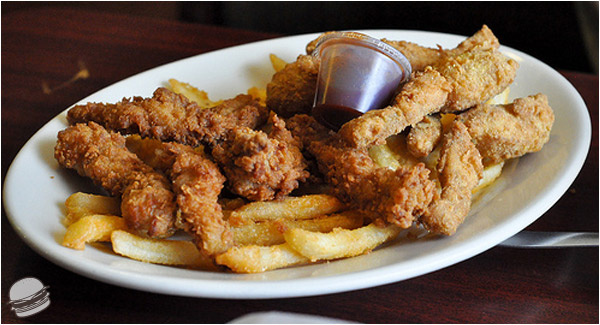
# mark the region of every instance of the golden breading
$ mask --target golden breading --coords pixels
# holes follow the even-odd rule
[[[459,121],[454,121],[449,131],[443,135],[440,159],[437,166],[437,171],[441,188],[441,196],[433,201],[419,220],[430,232],[448,235],[452,235],[464,220],[470,210],[472,190],[476,187],[482,175],[483,167],[480,154],[472,142],[466,127]]]
[[[406,138],[406,142],[407,150],[415,157],[426,157],[431,153],[437,144],[441,137],[442,131],[442,125],[439,117],[432,115],[428,115],[420,122],[414,125],[410,130]]]
[[[483,157],[485,166],[523,155],[527,153],[539,151],[549,139],[551,130],[554,120],[554,115],[547,98],[543,93],[518,99],[512,103],[504,105],[491,105],[481,104],[457,116],[466,126],[475,144]]]
[[[174,227],[176,204],[169,180],[162,174],[156,172],[142,161],[134,154],[128,151],[125,145],[125,138],[117,133],[108,131],[94,122],[87,124],[77,124],[69,127],[59,133],[54,155],[59,164],[67,168],[75,169],[81,176],[86,176],[115,196],[122,195],[121,212],[131,230],[145,236],[154,237],[168,237],[175,231]]]
[[[253,128],[264,123],[268,115],[268,110],[250,95],[239,95],[213,108],[204,109],[197,104],[188,100],[185,96],[175,93],[165,88],[158,88],[151,98],[134,97],[130,99],[126,98],[116,104],[90,103],[73,107],[68,111],[67,118],[71,124],[92,121],[98,123],[111,130],[118,131],[124,134],[137,133],[144,137],[149,137],[165,141],[174,141],[194,146],[204,143],[212,143],[219,140],[231,129],[236,126],[247,126]]]
[[[203,253],[210,256],[224,252],[233,245],[233,235],[230,230],[229,225],[224,219],[221,206],[218,202],[219,196],[226,180],[219,170],[218,166],[191,147],[175,143],[165,143],[165,148],[174,155],[175,159],[170,172],[174,190],[177,195],[177,203],[181,212],[181,220],[183,224],[183,228],[197,239],[197,244]]]
[[[273,76],[271,81],[267,86],[267,107],[283,117],[290,117],[296,114],[310,114],[313,105],[319,69],[319,59],[310,55],[300,55],[295,62],[287,64],[283,70],[276,72]]]
[[[212,155],[223,170],[228,180],[228,188],[234,193],[253,201],[262,201],[280,198],[288,194],[298,187],[299,183],[305,180],[309,175],[306,164],[300,150],[299,144],[285,127],[285,122],[272,112],[266,126],[268,133],[259,130],[255,130],[245,127],[239,127],[232,130],[227,139],[213,148]]]

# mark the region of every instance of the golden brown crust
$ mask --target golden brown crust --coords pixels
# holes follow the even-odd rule
[[[300,145],[292,136],[285,126],[285,122],[272,112],[267,126],[268,133],[259,130],[255,130],[245,127],[233,128],[227,139],[213,148],[212,155],[222,168],[228,180],[228,188],[234,193],[253,201],[260,201],[271,200],[283,197],[298,187],[299,183],[305,180],[310,174],[306,171],[307,165],[300,150]]]
[[[452,125],[449,131],[445,133],[442,140],[440,160],[438,162],[437,171],[441,188],[441,196],[434,200],[420,219],[427,229],[434,233],[449,235],[453,234],[466,217],[470,209],[472,192],[482,175],[483,167],[480,154],[472,142],[467,129],[462,122],[456,120]]]
[[[55,149],[55,157],[61,166],[77,170],[80,175],[88,177],[115,196],[122,195],[122,214],[130,228],[137,233],[153,237],[165,237],[170,235],[174,232],[175,209],[175,198],[170,189],[170,183],[165,176],[153,170],[125,147],[125,140],[120,134],[108,131],[93,121],[87,125],[78,123],[58,133],[58,139]]]
[[[296,61],[288,64],[280,71],[274,74],[271,81],[267,86],[267,107],[283,117],[290,117],[296,114],[310,114],[313,105],[319,67],[319,59],[310,55],[300,55]]]
[[[201,153],[188,146],[174,143],[167,143],[164,147],[174,155],[175,159],[170,172],[174,190],[177,195],[177,203],[181,212],[181,217],[184,229],[195,237],[202,252],[209,256],[224,252],[233,245],[233,237],[228,224],[224,219],[221,206],[217,201],[226,180],[219,170],[218,166],[207,158]]]
[[[416,158],[425,157],[431,153],[437,144],[441,137],[442,131],[442,125],[439,117],[432,115],[428,115],[420,122],[414,125],[410,130],[406,138],[406,142],[407,150]]]
[[[459,115],[459,119],[466,125],[475,144],[483,157],[485,166],[505,160],[521,156],[527,153],[541,150],[542,146],[549,140],[551,130],[554,120],[554,115],[547,98],[543,93],[523,98],[516,99],[513,103],[505,105],[479,105]]]

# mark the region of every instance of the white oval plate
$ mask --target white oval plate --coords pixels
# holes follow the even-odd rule
[[[586,157],[591,137],[590,119],[584,102],[572,85],[556,71],[529,55],[503,46],[503,52],[519,61],[521,66],[510,92],[510,99],[542,92],[547,95],[556,117],[550,140],[541,151],[508,163],[503,174],[474,205],[471,213],[455,235],[449,237],[409,241],[401,240],[363,256],[326,263],[283,269],[257,274],[236,274],[196,271],[139,262],[115,255],[104,245],[90,245],[82,252],[60,246],[65,229],[61,223],[65,198],[77,191],[98,191],[89,182],[59,167],[52,155],[57,133],[66,127],[66,110],[48,123],[30,139],[15,158],[6,176],[3,199],[8,218],[22,239],[41,255],[60,266],[90,278],[120,286],[151,292],[186,296],[224,298],[272,298],[306,296],[340,292],[382,285],[422,275],[462,261],[488,249],[517,233],[542,215],[563,195],[577,175]],[[303,52],[305,45],[319,35],[311,34],[257,42],[195,56],[149,70],[114,84],[80,101],[113,102],[136,95],[148,97],[158,86],[164,86],[169,78],[175,78],[207,91],[212,99],[229,98],[254,86],[265,87],[273,72],[267,55],[273,53],[290,62]],[[417,31],[371,30],[364,32],[375,37],[410,41],[432,47],[438,45],[451,49],[466,37],[461,36]]]

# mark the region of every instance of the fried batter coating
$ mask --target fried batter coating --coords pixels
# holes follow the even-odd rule
[[[376,144],[383,144],[387,137],[401,132],[408,126],[416,123],[422,120],[424,116],[438,111],[447,101],[448,96],[452,89],[449,82],[437,71],[428,66],[424,71],[416,73],[414,77],[406,83],[390,105],[383,109],[369,111],[343,125],[337,133],[352,147],[361,148]]]
[[[313,105],[319,67],[319,59],[310,55],[300,55],[295,62],[289,63],[280,71],[274,74],[271,81],[267,86],[267,107],[283,117],[290,117],[296,114],[310,114]]]
[[[181,227],[194,236],[201,251],[207,255],[212,256],[224,252],[233,245],[233,236],[230,230],[228,222],[224,220],[221,206],[217,201],[226,180],[219,170],[218,166],[201,153],[188,146],[175,143],[164,143],[165,149],[174,155],[174,162],[170,171],[170,176],[172,180],[174,190],[177,195],[177,203],[181,212]]]
[[[449,131],[443,135],[440,159],[437,166],[437,171],[441,187],[441,194],[439,198],[434,200],[419,220],[430,232],[448,235],[455,233],[456,229],[464,220],[470,210],[472,190],[476,187],[482,176],[483,168],[481,156],[473,143],[465,125],[456,119],[452,125]]]
[[[549,139],[551,130],[554,120],[554,115],[552,109],[549,105],[546,95],[540,94],[517,99],[512,103],[504,105],[491,105],[481,104],[457,116],[466,126],[477,148],[483,157],[484,165],[491,165],[507,159],[518,157],[530,152],[540,151],[542,147]]]
[[[292,136],[285,126],[285,122],[272,112],[269,119],[266,132],[245,127],[237,127],[232,130],[227,139],[213,148],[212,155],[222,168],[228,180],[228,187],[232,192],[254,201],[263,201],[281,198],[297,188],[300,182],[304,181],[310,174],[306,171],[307,165],[300,150],[300,145]]]
[[[415,157],[426,157],[432,152],[440,139],[442,134],[442,125],[439,117],[432,115],[428,115],[423,118],[423,120],[413,126],[410,130],[406,138],[407,150]]]
[[[429,170],[421,163],[411,168],[399,168],[394,171],[390,169],[378,167],[370,157],[367,150],[347,147],[336,134],[327,132],[314,118],[304,115],[296,115],[289,120],[291,130],[294,135],[302,140],[303,144],[308,144],[307,149],[316,159],[328,183],[332,186],[334,194],[342,201],[352,207],[370,213],[374,218],[378,218],[405,228],[410,227],[414,221],[426,208],[432,200],[435,194],[435,185],[429,178]]]
[[[171,190],[170,182],[163,174],[159,173],[139,159],[136,155],[128,151],[125,145],[125,138],[118,133],[108,131],[94,122],[87,124],[75,124],[59,132],[54,155],[59,164],[67,168],[75,169],[79,174],[90,178],[98,185],[102,187],[115,196],[122,195],[121,210],[129,228],[139,234],[150,237],[168,237],[174,232],[175,210],[176,212],[175,196]]]
[[[375,144],[382,144],[387,137],[402,131],[407,127],[421,121],[424,116],[440,111],[451,112],[464,110],[491,98],[504,90],[514,79],[518,65],[514,60],[507,58],[499,52],[486,50],[482,51],[476,49],[457,56],[444,58],[436,68],[428,67],[423,71],[416,73],[414,78],[407,82],[391,104],[383,109],[369,111],[343,125],[338,132],[347,143],[354,147],[365,147]]]
[[[161,87],[156,90],[151,98],[134,97],[130,99],[125,98],[116,104],[90,103],[73,107],[68,111],[67,118],[70,124],[93,121],[109,129],[126,134],[137,133],[145,137],[149,137],[165,141],[174,141],[194,146],[204,143],[212,143],[221,139],[227,131],[235,126],[244,125],[252,128],[264,123],[268,115],[268,110],[249,95],[239,95],[213,108],[203,109],[195,103],[190,101],[184,96]]]
[[[451,83],[452,91],[449,93],[447,103],[441,108],[441,112],[458,112],[484,102],[492,98],[506,89],[514,80],[519,64],[515,61],[506,57],[500,51],[480,50],[468,51],[456,56],[450,56],[443,59],[434,67]]]

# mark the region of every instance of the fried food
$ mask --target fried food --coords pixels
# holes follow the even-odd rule
[[[476,48],[484,50],[497,49],[500,45],[498,40],[486,24],[481,29],[473,35],[460,43],[456,48],[450,49],[433,48],[425,47],[411,42],[400,40],[401,41],[382,39],[382,40],[403,53],[410,63],[413,71],[420,71],[424,69],[428,66],[432,66],[436,65],[445,57],[449,57],[456,56]]]
[[[449,131],[445,133],[442,140],[440,157],[437,167],[437,172],[441,187],[441,195],[435,199],[422,215],[419,220],[430,232],[448,235],[453,234],[466,217],[470,209],[472,191],[478,184],[482,176],[483,168],[481,156],[473,143],[465,125],[461,121],[455,120]]]
[[[348,147],[337,136],[326,131],[314,118],[303,115],[296,115],[289,120],[291,132],[304,143],[308,144],[307,151],[316,158],[320,169],[327,181],[333,188],[333,194],[354,209],[366,211],[372,214],[373,218],[380,218],[403,228],[409,228],[415,219],[424,211],[433,198],[435,185],[429,178],[429,171],[421,162],[411,168],[399,168],[395,170],[379,167],[374,163],[366,149],[359,149]],[[319,134],[325,137],[318,139]]]
[[[212,155],[221,167],[227,177],[229,189],[234,193],[253,201],[262,201],[282,198],[298,187],[299,183],[305,180],[309,175],[307,167],[297,142],[285,126],[285,122],[272,112],[266,126],[267,132],[251,129],[247,127],[236,127],[228,135],[225,140],[215,146],[212,151]]]
[[[279,115],[286,118],[298,114],[310,114],[313,105],[320,60],[316,57],[309,55],[300,55],[296,61],[288,64],[281,70],[275,73],[267,86],[267,107],[275,112]]]
[[[439,111],[446,112],[460,111],[485,101],[502,92],[514,79],[518,65],[516,61],[507,58],[498,51],[480,50],[475,49],[454,57],[448,57],[441,61],[435,68],[427,67],[424,71],[417,73],[413,79],[406,83],[390,105],[380,110],[372,110],[344,124],[338,132],[343,139],[350,145],[358,148],[378,144],[382,144],[387,137],[399,133],[409,126],[421,121],[425,116]]]
[[[222,139],[228,131],[237,126],[247,126],[251,128],[264,124],[268,115],[268,110],[250,95],[239,95],[213,108],[205,109],[194,102],[189,101],[185,96],[161,87],[156,90],[151,98],[134,97],[130,99],[125,98],[116,104],[90,103],[73,107],[68,111],[67,118],[70,124],[93,121],[109,129],[126,134],[140,134],[141,136],[154,138],[163,141],[174,141],[195,146],[204,143],[214,143]]]
[[[429,115],[411,128],[406,138],[407,151],[411,153],[415,157],[426,157],[432,152],[440,139],[442,134],[442,125],[439,117],[434,115]]]
[[[457,116],[466,126],[477,148],[481,154],[485,165],[494,164],[509,159],[521,156],[527,153],[539,151],[549,139],[551,130],[554,120],[554,115],[551,107],[549,106],[547,96],[543,94],[539,94],[517,99],[512,103],[504,105],[491,105],[481,104]]]
[[[226,180],[215,163],[208,159],[201,153],[188,146],[175,143],[166,143],[164,148],[174,155],[174,161],[169,173],[171,179],[173,183],[173,189],[177,196],[177,204],[181,212],[181,218],[182,228],[195,237],[202,252],[209,256],[215,255],[224,252],[233,245],[233,236],[230,230],[229,223],[224,220],[221,206],[218,202],[219,196]]]
[[[154,237],[169,237],[175,230],[174,223],[176,206],[169,180],[162,174],[157,172],[138,158],[135,154],[128,151],[125,145],[125,138],[117,133],[108,131],[94,122],[87,124],[77,124],[69,127],[59,133],[54,155],[60,165],[77,171],[80,175],[89,177],[98,185],[103,187],[114,196],[121,196],[121,212],[131,230],[145,236]]]

